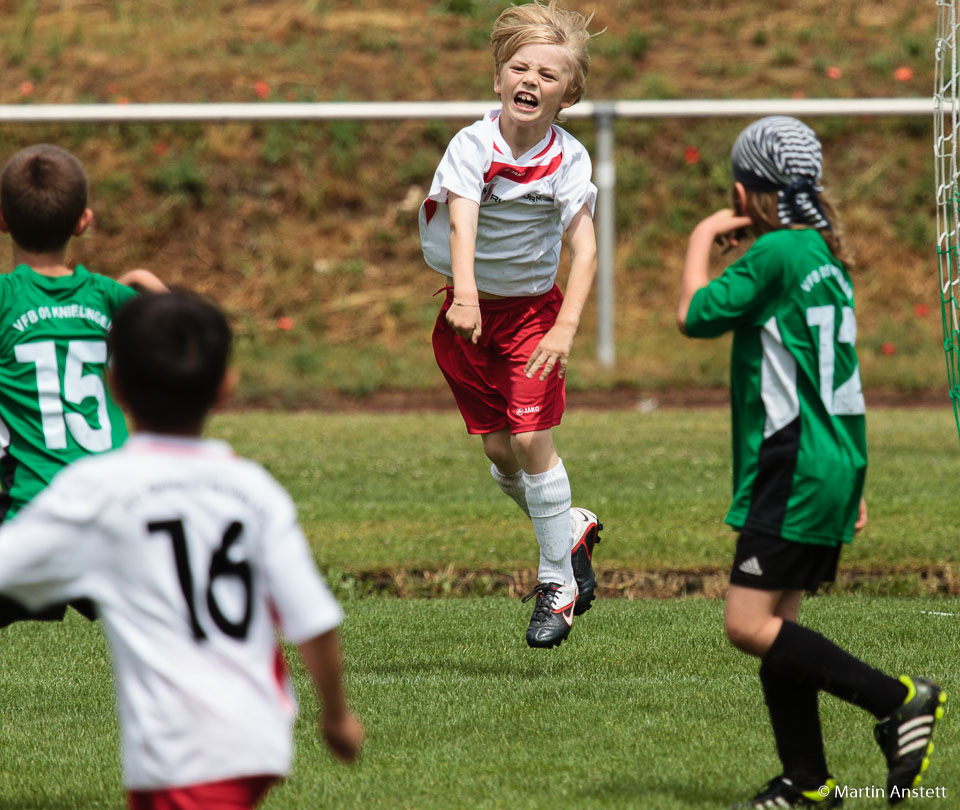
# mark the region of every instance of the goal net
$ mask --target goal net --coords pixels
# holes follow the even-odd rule
[[[960,436],[960,329],[960,247],[958,243],[958,224],[960,220],[960,192],[957,163],[958,113],[957,85],[960,80],[957,57],[957,0],[937,0],[937,37],[933,99],[934,103],[933,128],[934,173],[937,191],[937,257],[940,267],[940,309],[943,319],[943,347],[947,361],[947,377],[957,430]]]
[[[949,390],[958,431],[960,436],[960,318],[960,245],[958,241],[958,225],[960,221],[960,189],[958,185],[958,83],[960,79],[958,68],[958,0],[937,0],[937,34],[935,54],[934,123],[935,179],[937,198],[937,249],[939,266],[942,320]]]

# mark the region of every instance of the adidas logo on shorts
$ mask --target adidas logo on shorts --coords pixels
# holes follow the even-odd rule
[[[763,573],[762,569],[756,556],[752,556],[739,565],[738,569],[744,573],[756,576],[761,576]]]

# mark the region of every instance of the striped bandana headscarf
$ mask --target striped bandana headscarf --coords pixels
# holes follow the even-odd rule
[[[770,116],[752,123],[738,136],[731,153],[733,177],[750,191],[779,191],[778,215],[782,225],[804,225],[831,230],[817,193],[823,190],[818,184],[822,170],[821,146],[813,130],[798,120],[788,116]]]

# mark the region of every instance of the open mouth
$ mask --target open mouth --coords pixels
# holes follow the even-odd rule
[[[514,100],[515,105],[523,109],[533,110],[538,107],[539,103],[536,97],[531,94],[524,92],[520,92],[515,95]]]

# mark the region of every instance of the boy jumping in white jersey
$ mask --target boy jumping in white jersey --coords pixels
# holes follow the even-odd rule
[[[553,0],[546,6],[535,2],[506,9],[496,21],[491,37],[495,62],[494,90],[502,106],[458,133],[449,144],[420,213],[420,232],[426,264],[452,280],[432,334],[436,359],[455,397],[469,433],[480,434],[494,480],[531,519],[540,549],[537,588],[526,598],[537,597],[525,640],[532,647],[554,647],[568,636],[574,615],[589,610],[597,584],[590,559],[600,526],[594,513],[571,506],[570,481],[553,444],[551,429],[560,423],[565,403],[564,377],[572,344],[596,269],[596,243],[592,214],[597,192],[591,181],[591,162],[585,148],[554,122],[561,110],[572,106],[582,95],[588,64],[588,17],[559,9]],[[567,233],[572,260],[565,297],[555,283],[564,229]]]
[[[111,388],[132,417],[135,433],[120,449],[80,460],[63,470],[16,518],[0,527],[0,592],[32,609],[80,598],[90,599],[102,620],[113,657],[123,743],[124,778],[132,810],[181,810],[198,807],[252,808],[290,770],[295,699],[275,630],[297,645],[323,704],[322,732],[332,752],[346,762],[355,759],[363,736],[361,726],[347,708],[342,692],[337,627],[343,614],[317,572],[288,494],[257,464],[234,456],[226,443],[200,438],[209,409],[227,398],[236,377],[226,369],[232,334],[222,314],[210,304],[183,292],[134,298],[116,313],[109,339],[112,351]]]

